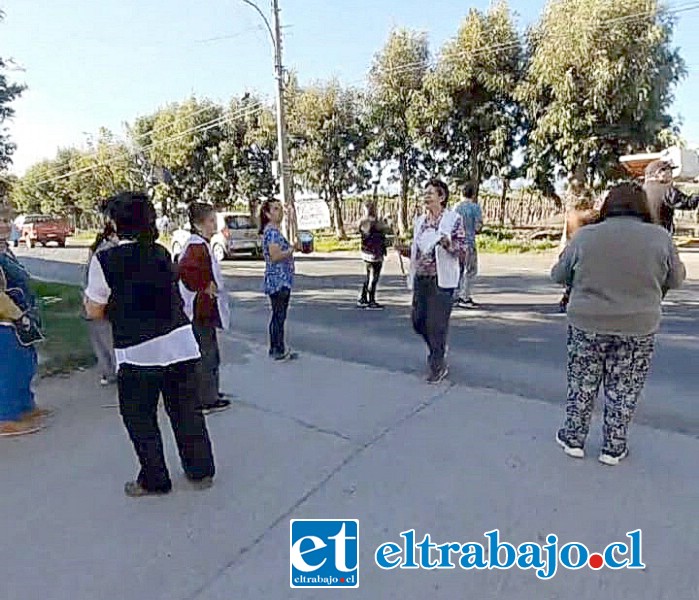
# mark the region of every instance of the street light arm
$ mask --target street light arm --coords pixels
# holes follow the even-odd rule
[[[252,7],[259,15],[263,20],[270,36],[273,45],[276,52],[276,40],[270,24],[268,19],[261,10],[257,4],[251,0],[240,0],[244,3]]]

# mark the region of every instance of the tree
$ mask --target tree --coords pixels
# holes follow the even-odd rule
[[[426,35],[405,29],[392,32],[386,45],[376,56],[370,73],[367,112],[367,127],[371,133],[371,143],[368,151],[371,161],[376,164],[379,178],[386,164],[391,164],[392,178],[398,177],[400,184],[400,198],[398,224],[401,235],[405,235],[408,228],[408,193],[415,183],[425,155],[418,146],[419,134],[415,126],[419,120],[415,112],[429,67],[429,47]]]
[[[332,209],[336,233],[339,239],[346,239],[346,234],[342,217],[341,202],[345,192],[367,190],[370,174],[364,163],[364,151],[368,142],[367,136],[363,130],[361,119],[361,97],[355,90],[342,88],[336,80],[325,84],[317,85],[301,91],[289,109],[289,125],[293,138],[292,148],[295,171],[304,185],[328,201]]]
[[[507,3],[502,1],[492,6],[486,14],[472,8],[454,39],[448,42],[442,50],[437,66],[427,78],[423,111],[425,118],[425,146],[432,155],[435,172],[461,183],[471,180],[477,192],[482,181],[493,176],[506,178],[521,132],[521,117],[515,94],[521,76],[523,56],[521,42]]]
[[[540,21],[528,34],[529,67],[517,95],[525,109],[529,125],[527,161],[530,174],[541,188],[551,187],[555,167],[562,167],[565,174],[585,185],[602,183],[618,174],[618,159],[622,154],[659,149],[660,140],[667,138],[674,124],[667,112],[673,100],[672,89],[685,73],[684,63],[676,50],[670,46],[674,22],[655,0],[550,0]]]
[[[4,171],[11,163],[11,156],[15,149],[15,145],[11,142],[5,126],[5,122],[13,117],[14,113],[14,109],[10,106],[12,102],[18,98],[26,88],[22,85],[9,82],[6,75],[7,62],[0,56],[0,172]],[[4,12],[0,9],[0,23],[4,17]]]
[[[162,211],[167,214],[172,200],[188,203],[206,198],[205,190],[208,182],[213,176],[213,166],[210,159],[209,149],[218,145],[224,137],[223,128],[224,108],[208,100],[199,101],[194,97],[185,102],[172,104],[160,110],[156,114],[138,119],[131,129],[132,138],[143,172],[148,173],[151,189],[162,204]],[[171,175],[158,182],[154,181],[154,176],[164,168]]]

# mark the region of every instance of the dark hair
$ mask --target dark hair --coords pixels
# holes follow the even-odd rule
[[[113,221],[116,227],[116,232],[120,239],[132,240],[145,244],[151,244],[155,242],[159,235],[156,225],[156,212],[153,204],[146,194],[139,192],[122,192],[110,198],[107,202],[105,213],[107,217]]]
[[[188,217],[192,228],[196,229],[198,225],[202,223],[207,216],[215,212],[215,207],[209,204],[198,202],[192,202],[188,208]]]
[[[438,189],[442,198],[441,202],[442,206],[446,206],[448,202],[449,196],[449,190],[447,185],[441,179],[433,178],[427,182],[426,187],[433,187]]]
[[[614,186],[610,190],[600,210],[600,221],[603,221],[610,217],[629,216],[637,217],[647,223],[652,223],[653,221],[645,191],[638,183],[626,182]]]
[[[90,251],[93,255],[102,243],[112,237],[116,232],[116,231],[111,221],[107,221],[104,226],[103,230],[98,233],[93,243],[90,247]]]
[[[264,233],[264,229],[270,221],[268,214],[272,205],[281,201],[275,198],[271,198],[264,201],[260,207],[259,220],[260,225],[259,230],[260,234]]]
[[[464,185],[463,189],[463,193],[465,197],[471,199],[475,198],[475,190],[476,192],[475,186],[472,182],[468,182]]]

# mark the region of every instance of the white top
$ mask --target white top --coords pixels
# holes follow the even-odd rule
[[[115,348],[115,354],[117,370],[121,364],[149,367],[164,366],[201,358],[200,350],[190,323],[166,334],[127,348]],[[112,292],[106,280],[101,264],[94,256],[89,264],[87,287],[84,293],[88,299],[97,304],[107,305]],[[122,244],[131,242],[119,242]]]
[[[446,250],[439,244],[440,239],[445,235],[451,238],[456,221],[461,218],[459,214],[448,209],[443,212],[437,231],[420,232],[425,219],[425,215],[417,217],[414,222],[414,237],[411,249],[411,257],[410,274],[408,284],[409,289],[412,289],[416,271],[417,249],[423,254],[430,252],[434,249],[437,269],[437,282],[439,287],[445,289],[454,289],[459,286],[460,272],[460,265],[459,258]]]

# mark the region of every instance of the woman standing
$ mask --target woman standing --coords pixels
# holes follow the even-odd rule
[[[447,339],[454,292],[459,283],[461,262],[466,250],[466,236],[461,217],[456,212],[446,209],[449,193],[447,184],[436,179],[429,182],[425,191],[425,213],[414,221],[414,238],[411,246],[396,245],[397,252],[411,258],[409,284],[413,290],[413,302],[412,321],[415,332],[422,336],[428,347],[429,373],[427,377],[428,383],[439,383],[448,375],[448,368],[446,363]]]
[[[640,186],[624,183],[611,189],[600,211],[600,223],[583,227],[569,243],[552,270],[552,277],[557,283],[572,285],[572,291],[568,311],[568,387],[565,424],[557,433],[556,440],[570,457],[582,458],[595,400],[602,382],[605,390],[603,445],[599,459],[605,465],[615,465],[628,455],[628,430],[651,365],[655,337],[661,318],[661,301],[668,290],[680,287],[687,274],[670,234],[661,227],[653,224],[645,193]]]
[[[363,205],[363,217],[359,223],[358,228],[361,238],[361,252],[366,274],[360,295],[357,303],[357,307],[372,310],[380,310],[384,308],[376,300],[376,292],[380,275],[382,270],[384,258],[386,254],[387,226],[378,219],[376,209],[376,203],[369,201]]]
[[[118,374],[118,388],[120,412],[140,463],[140,471],[136,479],[125,484],[124,492],[131,497],[170,493],[172,484],[165,460],[157,410],[161,393],[175,437],[183,469],[187,477],[198,490],[212,486],[215,470],[214,459],[204,416],[200,410],[199,369],[201,355],[191,324],[184,311],[175,267],[167,250],[157,243],[156,212],[148,196],[127,191],[112,198],[107,206],[107,217],[114,221],[119,241],[118,246],[96,253],[90,264],[85,299],[86,312],[89,318],[108,318],[112,325]]]
[[[294,277],[294,249],[285,238],[279,229],[284,217],[284,211],[281,203],[277,200],[267,200],[262,205],[260,211],[260,232],[263,236],[263,253],[265,261],[264,292],[269,296],[272,310],[272,314],[269,326],[269,333],[270,343],[269,356],[278,361],[289,360],[297,358],[297,354],[289,350],[285,344],[285,325]]]
[[[100,383],[104,386],[115,384],[117,380],[112,331],[112,326],[109,321],[102,319],[88,319],[88,330],[93,350],[97,358],[99,371],[101,376]],[[99,252],[118,246],[118,240],[113,224],[107,221],[102,232],[98,234],[89,251],[86,271],[85,284],[87,284],[87,271],[94,255]]]
[[[35,344],[44,339],[40,327],[40,320],[34,296],[29,286],[30,275],[17,260],[7,244],[11,231],[11,209],[6,204],[0,204],[0,438],[33,433],[41,429],[43,419],[49,414],[48,410],[36,408],[31,384],[37,369],[37,355]]]

